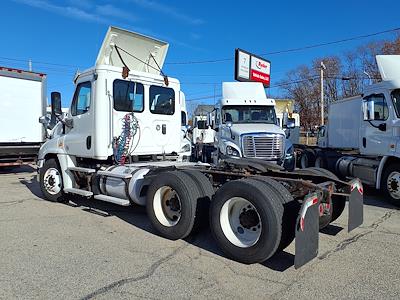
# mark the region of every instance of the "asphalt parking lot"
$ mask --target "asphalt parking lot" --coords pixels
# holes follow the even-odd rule
[[[349,235],[346,231],[346,213],[320,235],[320,249],[318,257],[298,271],[293,268],[294,250],[293,242],[285,251],[262,264],[245,265],[226,259],[215,246],[209,232],[206,230],[184,241],[170,241],[157,236],[152,229],[143,208],[137,207],[121,207],[111,204],[78,199],[68,205],[48,202],[42,199],[33,168],[26,167],[0,172],[0,299],[20,298],[27,299],[103,299],[116,298],[120,299],[145,298],[153,299],[212,298],[258,299],[263,298],[302,299],[309,298],[400,299],[400,211],[385,203],[375,191],[366,191],[364,224]]]

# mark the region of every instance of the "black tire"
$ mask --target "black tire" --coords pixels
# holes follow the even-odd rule
[[[196,184],[189,175],[179,171],[171,171],[158,174],[150,184],[147,193],[146,210],[153,227],[164,237],[173,240],[182,239],[188,236],[191,232],[196,219],[196,206],[197,200],[200,196],[197,185]],[[157,216],[156,210],[158,211],[158,215],[165,215],[164,211],[160,212],[154,205],[156,194],[157,191],[163,187],[173,189],[179,197],[180,203],[180,218],[178,219],[176,224],[166,224],[166,222],[162,223]]]
[[[66,196],[64,192],[63,191],[63,184],[61,168],[60,167],[57,160],[53,158],[50,158],[45,161],[43,166],[40,170],[39,176],[40,180],[39,179],[40,188],[45,198],[46,199],[53,202],[65,202],[66,200]],[[56,177],[57,175],[61,179],[59,184],[58,185],[59,192],[55,193],[53,193],[49,192],[45,185],[49,184],[54,186],[55,182],[54,181],[54,177],[52,183],[49,178],[45,177],[46,172],[51,169],[53,169],[57,170]]]
[[[341,216],[344,210],[346,202],[346,197],[342,196],[334,196],[336,195],[332,196],[332,201],[331,218],[330,223],[331,223]],[[309,170],[315,174],[317,175],[321,175],[338,180],[338,178],[335,174],[328,170],[320,168],[314,167],[313,168],[309,168],[304,170]]]
[[[304,149],[300,157],[300,165],[302,169],[303,169],[315,166],[315,161],[316,157],[314,151],[310,149]]]
[[[237,261],[248,264],[261,262],[266,260],[272,256],[276,251],[281,240],[282,229],[281,226],[283,214],[283,206],[278,196],[275,191],[265,184],[255,179],[244,179],[230,181],[222,186],[216,193],[210,207],[210,224],[212,234],[216,242],[223,252],[229,257]],[[224,204],[235,197],[239,197],[244,199],[252,204],[259,216],[260,226],[261,230],[260,235],[254,244],[244,247],[237,246],[229,240],[222,229],[221,218],[221,214]]]
[[[279,197],[284,208],[282,223],[282,231],[281,240],[279,245],[277,251],[281,251],[291,244],[295,237],[295,233],[297,217],[300,210],[301,206],[299,202],[294,200],[293,196],[290,193],[284,186],[275,180],[267,177],[258,176],[254,178],[264,183],[274,190]]]
[[[383,173],[381,183],[381,189],[383,192],[387,201],[397,207],[400,207],[400,199],[396,199],[393,194],[393,192],[399,190],[400,188],[400,182],[395,179],[391,179],[388,177],[392,174],[390,173],[396,172],[400,173],[400,164],[398,163],[391,163],[385,170]],[[390,191],[389,189],[389,185],[391,186]]]
[[[193,230],[197,230],[208,225],[208,219],[210,203],[212,198],[214,194],[214,189],[212,185],[205,175],[198,171],[194,170],[183,170],[181,171],[191,177],[191,179],[195,182],[199,192],[200,196],[197,200],[196,207],[196,217],[194,226]]]

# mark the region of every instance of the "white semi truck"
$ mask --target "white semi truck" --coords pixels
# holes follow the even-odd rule
[[[214,119],[212,123],[215,134],[212,137],[214,143],[207,142],[208,147],[203,152],[214,152],[218,158],[254,158],[263,160],[280,166],[284,166],[288,170],[294,170],[295,161],[293,147],[291,141],[287,139],[284,129],[279,126],[275,110],[275,100],[267,98],[262,84],[255,82],[224,82],[222,88],[222,97],[219,101],[212,114]],[[289,124],[285,120],[283,128],[294,126],[293,122]],[[203,124],[208,131],[212,130],[208,124]]]
[[[162,69],[168,46],[165,42],[110,26],[100,50],[95,66],[77,75],[75,82],[76,87],[68,116],[61,120],[53,137],[40,148],[38,164],[38,179],[44,197],[51,201],[66,201],[71,197],[80,196],[124,206],[135,204],[145,206],[151,223],[161,236],[171,239],[183,239],[203,223],[209,221],[215,241],[227,256],[240,262],[253,263],[264,261],[296,239],[295,267],[301,266],[317,255],[318,245],[318,227],[322,219],[330,223],[341,214],[345,201],[349,199],[349,231],[362,224],[362,187],[359,181],[343,182],[319,170],[310,169],[300,173],[283,171],[279,166],[258,159],[224,159],[217,165],[185,162],[178,157],[181,151],[182,109],[183,94],[178,80],[164,75]],[[52,113],[56,116],[61,115],[60,93],[52,92]]]
[[[327,125],[319,129],[316,147],[299,147],[300,154],[300,163],[302,167],[322,167],[330,170],[343,178],[350,177],[358,177],[365,184],[382,190],[388,200],[396,206],[400,206],[400,56],[392,55],[378,55],[376,58],[382,81],[367,87],[362,95],[353,97],[332,103],[329,108]]]
[[[4,67],[0,67],[0,162],[0,166],[14,166],[35,161],[40,147],[46,138],[46,130],[44,126],[38,122],[39,118],[45,114],[47,101],[46,94],[46,75],[22,70]]]

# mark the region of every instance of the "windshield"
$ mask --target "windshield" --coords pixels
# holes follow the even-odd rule
[[[391,94],[393,103],[397,117],[400,118],[400,89],[395,89]]]
[[[274,106],[224,106],[222,109],[222,115],[223,123],[229,122],[236,123],[261,123],[276,124],[276,116]]]

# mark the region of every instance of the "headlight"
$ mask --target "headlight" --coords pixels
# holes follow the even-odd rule
[[[187,152],[191,151],[191,145],[189,144],[184,145],[181,149],[181,152]]]
[[[235,149],[235,148],[231,146],[227,146],[226,151],[227,155],[232,156],[240,156],[239,151]]]

